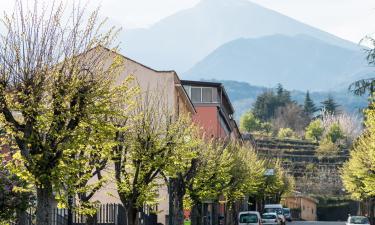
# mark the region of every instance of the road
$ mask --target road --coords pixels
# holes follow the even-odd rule
[[[326,222],[322,221],[316,222],[298,221],[293,221],[295,222],[287,223],[287,225],[345,225],[345,222]]]

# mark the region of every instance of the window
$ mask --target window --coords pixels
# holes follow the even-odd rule
[[[206,102],[205,103],[209,102],[213,102],[212,95],[212,88],[202,88],[202,102]]]
[[[185,85],[184,87],[188,95],[193,103],[218,103],[219,99],[218,98],[218,93],[217,88],[209,87],[196,87]]]
[[[201,91],[202,93],[202,89],[200,88],[192,87],[191,90],[191,98],[192,102],[202,102],[201,95],[202,95]]]
[[[240,223],[257,223],[258,221],[258,216],[255,214],[241,214],[240,217]]]

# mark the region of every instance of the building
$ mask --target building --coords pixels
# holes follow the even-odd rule
[[[295,196],[290,196],[283,198],[282,202],[284,206],[291,209],[293,219],[297,219],[309,221],[316,221],[317,219],[317,207],[318,201],[315,199],[307,196],[301,195],[293,195]]]
[[[123,68],[114,85],[120,85],[130,75],[134,77],[133,85],[139,86],[141,94],[149,93],[151,95],[156,95],[163,100],[163,103],[174,113],[178,115],[187,113],[193,116],[197,113],[194,106],[187,93],[183,87],[180,79],[175,71],[158,71],[117,53],[105,48],[101,48],[99,51],[108,51],[109,55],[108,64],[109,66],[116,57],[121,57],[123,61]],[[99,201],[104,204],[107,203],[121,203],[117,193],[116,185],[114,182],[110,182],[93,196],[92,201]],[[167,224],[166,218],[168,214],[168,195],[167,188],[164,184],[159,190],[159,195],[158,216],[157,214],[158,223]]]
[[[202,130],[206,138],[211,139],[211,138],[218,139],[230,139],[235,140],[242,139],[239,129],[236,122],[233,117],[234,109],[222,83],[215,82],[197,81],[182,80],[182,83],[196,110],[196,114],[193,115],[193,120]],[[202,204],[203,210],[207,219],[203,224],[220,224],[224,223],[225,208],[224,204],[218,204],[211,201],[207,201]],[[185,211],[185,219],[189,220],[190,212]]]
[[[195,81],[182,80],[181,82],[194,105],[197,113],[193,115],[193,119],[203,130],[207,138],[226,138],[230,137],[234,139],[240,139],[241,137],[237,124],[233,117],[234,109],[222,83],[215,82]]]

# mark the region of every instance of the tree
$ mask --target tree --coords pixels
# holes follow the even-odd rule
[[[17,215],[19,220],[22,215],[31,204],[33,198],[32,187],[24,180],[20,177],[13,173],[11,168],[9,168],[10,165],[6,163],[5,154],[0,154],[0,209],[0,222],[10,222],[16,220],[15,215]],[[18,224],[24,224],[20,220]]]
[[[254,116],[254,114],[250,111],[248,111],[241,116],[240,121],[240,130],[244,132],[251,132],[258,131],[262,130],[262,125],[260,120]]]
[[[101,46],[110,48],[116,31],[112,29],[105,33],[101,32],[103,23],[98,23],[98,10],[86,17],[85,9],[76,4],[73,10],[69,16],[63,15],[64,4],[52,4],[41,9],[36,0],[32,8],[25,7],[21,1],[17,1],[15,11],[10,15],[6,13],[3,20],[5,31],[1,36],[0,59],[0,112],[6,127],[6,132],[14,138],[21,155],[25,168],[31,175],[30,179],[36,187],[37,204],[36,211],[36,224],[41,225],[51,225],[51,201],[54,185],[60,183],[58,168],[63,159],[81,128],[94,126],[92,122],[103,124],[107,122],[105,116],[108,112],[109,104],[113,95],[111,86],[120,66],[115,63],[109,67],[105,64],[110,52],[105,51],[99,52],[94,47]]]
[[[289,103],[284,106],[280,107],[276,110],[275,116],[272,120],[272,122],[273,128],[276,132],[282,128],[290,128],[296,132],[298,134],[302,135],[305,128],[308,124],[309,119],[306,115],[303,110],[300,106],[293,102]]]
[[[367,93],[368,93],[369,96],[371,101],[373,101],[374,94],[375,88],[375,78],[367,78],[365,79],[361,79],[352,83],[349,87],[349,91],[350,91],[356,95],[361,96],[362,96]],[[372,48],[366,49],[367,53],[367,57],[366,58],[368,62],[369,65],[375,65],[375,39],[372,37],[367,37],[362,40],[369,42],[369,43],[371,47]]]
[[[327,113],[335,115],[339,113],[338,107],[341,106],[337,104],[331,95],[329,95],[327,99],[325,101],[321,102],[323,110]]]
[[[345,188],[351,195],[354,199],[361,200],[367,200],[370,202],[370,206],[369,215],[374,223],[374,210],[375,188],[375,175],[374,177],[375,169],[375,142],[374,144],[375,136],[375,111],[373,107],[369,107],[365,112],[366,117],[365,124],[366,129],[360,137],[356,140],[350,153],[350,159],[344,165],[341,170],[341,175],[343,183]]]
[[[208,200],[218,204],[220,198],[225,199],[228,203],[231,212],[227,211],[230,224],[233,223],[238,213],[233,206],[235,202],[247,196],[256,194],[263,180],[264,169],[262,160],[259,160],[254,150],[249,145],[237,143],[233,141],[216,142],[218,140],[212,140],[206,146],[206,148],[202,148],[199,154],[196,174],[188,184],[188,193],[192,203],[192,225],[202,224],[199,215],[202,207],[201,203]],[[213,218],[213,223],[218,223],[217,218]],[[217,208],[213,205],[213,209]]]
[[[311,99],[309,91],[307,91],[306,94],[304,102],[304,109],[303,109],[307,116],[309,116],[309,118],[312,118],[315,112],[319,111],[318,110],[315,105],[312,99]]]
[[[336,143],[341,139],[344,139],[345,137],[345,136],[339,124],[337,123],[335,123],[330,126],[328,132],[327,130],[326,138],[330,140],[331,142]]]
[[[290,96],[290,92],[286,90],[284,90],[280,83],[276,89],[276,95],[273,90],[267,91],[258,96],[253,106],[252,113],[253,111],[254,116],[264,122],[269,120],[274,117],[275,113],[278,108],[286,105],[292,102]]]
[[[321,138],[324,132],[324,128],[321,120],[320,119],[316,119],[310,123],[306,129],[305,135],[306,139],[310,139],[312,140],[319,141]]]
[[[97,201],[91,201],[94,195],[109,181],[108,173],[104,171],[110,166],[110,161],[113,155],[112,151],[117,142],[116,138],[116,133],[126,128],[117,126],[119,120],[126,120],[128,114],[128,110],[132,105],[130,98],[138,92],[133,88],[127,86],[132,77],[130,78],[124,81],[122,85],[113,87],[115,95],[111,98],[111,102],[100,105],[98,103],[97,107],[104,107],[108,109],[108,113],[104,114],[99,118],[92,117],[90,124],[86,123],[82,123],[80,128],[74,134],[75,138],[66,146],[68,150],[66,151],[62,160],[58,167],[57,171],[61,180],[61,186],[55,189],[60,190],[57,199],[61,207],[68,207],[68,222],[73,220],[72,210],[87,215],[86,224],[90,225],[95,223],[97,208]],[[74,202],[75,195],[77,197]]]
[[[156,200],[158,188],[162,185],[162,174],[167,174],[172,180],[181,176],[185,178],[190,176],[190,168],[195,167],[191,165],[196,155],[196,150],[199,146],[200,140],[197,136],[197,129],[192,123],[188,115],[180,115],[178,117],[171,112],[166,104],[156,96],[146,93],[146,96],[142,95],[137,98],[137,104],[130,114],[126,121],[126,128],[117,133],[117,140],[119,144],[114,148],[114,155],[113,159],[115,167],[115,177],[118,195],[126,210],[128,224],[134,225],[138,224],[138,213],[142,210],[144,205],[151,205],[156,204]],[[175,207],[179,210],[175,213],[180,213],[182,205],[182,201],[172,198],[172,204],[178,203]],[[170,216],[174,218],[173,210],[170,210]],[[170,191],[170,195],[175,194]]]
[[[342,132],[346,139],[348,145],[352,145],[350,144],[361,134],[363,127],[361,123],[361,119],[356,115],[351,115],[344,112],[337,115],[335,115],[328,113],[324,113],[324,111],[321,117],[322,124],[325,131],[327,133],[330,128],[334,125],[339,126]]]
[[[276,94],[281,105],[286,104],[292,102],[291,100],[290,93],[290,92],[283,88],[283,86],[279,83],[276,88]]]

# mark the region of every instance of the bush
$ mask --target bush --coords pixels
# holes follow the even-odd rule
[[[249,111],[242,115],[240,119],[240,127],[241,131],[247,132],[251,132],[258,131],[262,129],[262,125],[260,120],[259,119],[255,117],[253,113]]]
[[[311,122],[306,129],[305,136],[306,140],[307,139],[318,141],[320,140],[323,134],[324,130],[324,128],[321,120],[318,119]]]
[[[278,138],[283,138],[281,139],[288,138],[295,138],[296,136],[295,132],[290,128],[281,128],[278,132]]]
[[[322,157],[331,156],[337,155],[339,152],[339,147],[329,138],[324,138],[321,142],[320,140],[319,146],[316,153],[318,157]]]
[[[328,131],[326,135],[326,138],[330,139],[333,143],[337,143],[340,139],[344,139],[345,137],[345,135],[340,126],[338,123],[335,123],[330,126]]]

